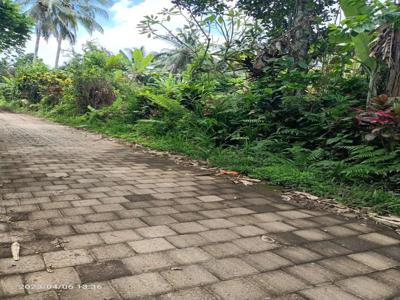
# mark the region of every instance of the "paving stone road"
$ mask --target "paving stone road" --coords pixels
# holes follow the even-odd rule
[[[168,160],[135,151],[126,146],[101,139],[97,136],[28,116],[1,112],[0,120],[0,299],[7,299],[71,300],[109,299],[239,299],[339,299],[400,299],[400,236],[387,228],[354,220],[350,220],[326,212],[302,209],[289,204],[273,192],[254,187],[238,186],[224,179],[201,175],[198,169],[179,166]],[[16,241],[21,244],[21,257],[18,262],[11,258],[10,244]]]

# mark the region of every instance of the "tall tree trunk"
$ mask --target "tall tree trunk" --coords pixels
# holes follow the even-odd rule
[[[41,34],[41,31],[39,27],[37,25],[36,30],[36,37],[34,53],[34,60],[37,60],[38,56],[39,46]]]
[[[392,54],[392,61],[389,70],[389,76],[387,85],[386,90],[388,96],[391,97],[400,97],[400,29],[396,28],[394,31],[393,35]]]
[[[291,53],[294,59],[296,64],[307,64],[308,60],[308,53],[310,45],[311,39],[313,33],[311,23],[312,25],[313,14],[312,10],[313,4],[313,0],[296,0],[296,7],[297,11],[294,17],[293,28],[293,33],[291,41]]]
[[[55,61],[55,68],[58,68],[60,55],[61,51],[62,38],[61,36],[57,38],[57,49]]]
[[[369,79],[368,92],[367,96],[366,109],[367,109],[370,107],[372,98],[377,96],[377,87],[379,71],[379,65],[377,65],[375,69],[369,71]]]

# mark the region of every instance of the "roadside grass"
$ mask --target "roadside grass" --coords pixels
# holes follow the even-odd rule
[[[30,113],[63,124],[78,128],[82,128],[92,132],[99,133],[137,143],[153,149],[184,155],[194,159],[206,160],[209,166],[238,171],[251,177],[267,181],[270,185],[278,185],[314,194],[318,196],[332,198],[351,207],[362,208],[370,208],[376,212],[386,214],[390,213],[400,215],[400,195],[386,190],[378,184],[354,183],[339,181],[326,176],[322,170],[315,167],[305,168],[273,153],[266,153],[258,154],[246,147],[230,147],[226,148],[216,147],[211,140],[207,140],[204,136],[195,132],[189,137],[178,133],[156,134],[147,130],[146,125],[139,122],[133,125],[125,123],[117,119],[110,119],[106,121],[79,116],[75,117],[51,114],[43,112],[32,112],[26,108],[22,108],[16,103],[0,101],[0,109],[16,112]]]

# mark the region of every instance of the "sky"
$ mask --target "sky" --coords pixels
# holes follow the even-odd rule
[[[74,47],[74,51],[81,52],[82,46],[88,41],[95,41],[100,45],[113,52],[116,53],[120,50],[128,48],[137,48],[144,46],[146,51],[158,51],[171,46],[164,41],[149,38],[145,35],[141,35],[136,27],[139,22],[147,15],[155,14],[163,8],[168,8],[172,6],[170,0],[117,0],[109,9],[109,20],[99,20],[104,29],[104,33],[95,32],[91,36],[83,30],[79,30],[77,42]],[[41,40],[39,48],[39,57],[43,59],[45,63],[51,66],[54,65],[57,44],[55,39],[51,38],[48,42]],[[70,53],[71,47],[66,40],[63,45],[60,62],[62,63],[68,60],[68,56]],[[36,36],[33,34],[31,38],[26,45],[26,53],[33,53]],[[170,24],[174,26],[178,28],[179,24]]]

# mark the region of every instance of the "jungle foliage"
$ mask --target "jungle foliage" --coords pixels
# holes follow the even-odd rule
[[[159,149],[182,153],[195,158],[208,160],[211,165],[234,170],[277,184],[331,197],[355,207],[370,207],[382,213],[400,213],[400,94],[397,88],[399,50],[399,6],[391,1],[340,0],[340,4],[345,14],[340,22],[340,13],[333,1],[291,0],[297,9],[293,10],[282,1],[271,1],[271,6],[265,7],[265,1],[238,1],[236,7],[229,1],[197,0],[175,0],[176,6],[145,18],[139,25],[139,30],[150,37],[166,40],[173,46],[162,53],[149,53],[139,48],[115,54],[92,43],[87,44],[82,54],[76,54],[68,63],[57,69],[50,69],[38,59],[32,60],[32,56],[22,56],[13,62],[0,64],[0,100],[3,108],[35,112],[58,121],[134,141]],[[173,19],[183,20],[179,31],[168,26]],[[316,17],[306,18],[308,13]]]

